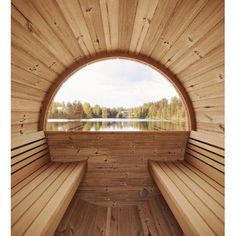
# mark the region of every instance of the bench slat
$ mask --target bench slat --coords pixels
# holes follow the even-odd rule
[[[60,163],[55,163],[48,168],[42,173],[35,178],[30,182],[16,194],[17,195],[12,196],[11,203],[11,207],[12,209],[16,207],[16,205],[17,205],[31,193],[33,192],[31,191],[35,191],[38,193],[37,191],[40,191],[37,189],[41,186],[39,185],[45,184],[45,180],[47,181],[50,176],[60,165]]]
[[[36,141],[41,139],[45,138],[45,135],[43,131],[38,131],[40,132],[30,133],[32,134],[23,135],[15,137],[12,138],[11,146],[11,150],[12,149],[18,148],[22,146]]]
[[[182,164],[188,168],[202,179],[205,181],[218,191],[223,195],[224,195],[224,187],[208,176],[193,166],[191,165],[186,161],[182,162]]]
[[[78,163],[69,176],[60,187],[58,190],[51,199],[38,216],[37,218],[28,229],[25,234],[30,236],[34,234],[34,232],[37,232],[37,234],[42,235],[53,235],[53,234],[59,223],[65,211],[74,195],[81,180],[85,172],[85,162],[79,164]],[[65,192],[69,194],[65,195]],[[41,225],[45,226],[47,227],[41,227],[43,226]]]
[[[207,150],[212,151],[210,152],[216,153],[222,156],[226,155],[225,154],[224,150],[213,146],[209,145],[198,140],[195,140],[190,138],[188,141],[188,143],[189,143],[204,149]]]
[[[40,168],[32,174],[22,181],[15,186],[11,189],[11,196],[13,196],[28,184],[32,181],[38,176],[42,173],[48,168],[52,165],[52,162],[50,162]]]
[[[47,157],[41,158],[33,162],[28,165],[27,164],[27,168],[20,169],[20,170],[16,172],[11,175],[11,179],[12,187],[19,183],[40,168],[44,165],[48,163],[50,160],[50,159],[49,155],[45,156]]]
[[[195,191],[191,190],[190,186],[187,182],[186,184],[186,178],[184,183],[183,178],[180,173],[178,173],[177,167],[170,163],[164,164],[166,163],[159,163],[159,164],[162,169],[169,177],[172,181],[177,187],[183,195],[184,196],[185,196],[188,201],[192,206],[204,220],[207,224],[209,228],[216,233],[216,232],[220,233],[221,236],[224,231],[224,227],[222,223],[218,217],[213,213],[201,199],[197,196]],[[209,200],[208,203],[210,202]]]
[[[212,211],[221,221],[222,223],[224,220],[224,208],[212,198],[202,189],[188,177],[177,167],[172,163],[167,163],[166,166],[168,166],[170,170],[168,173],[175,173],[175,174],[187,187],[193,193],[197,196],[197,199],[201,200],[205,206],[206,207]],[[213,218],[213,216],[212,216],[207,219]],[[162,167],[162,164],[159,165]]]
[[[193,171],[185,166],[183,163],[184,162],[176,162],[175,165],[180,169],[192,180],[200,187],[205,191],[216,201],[223,207],[224,207],[224,195],[218,191],[211,185],[205,180],[203,179],[199,176]]]
[[[187,146],[188,148],[205,156],[206,156],[211,159],[215,161],[220,163],[220,164],[224,165],[224,157],[217,154],[211,152],[202,148],[196,146],[188,143]]]
[[[22,161],[35,154],[43,150],[48,149],[47,146],[47,144],[43,144],[43,145],[37,147],[32,150],[25,152],[16,156],[11,159],[11,165],[14,165],[21,161]]]
[[[224,173],[221,172],[216,169],[215,169],[209,165],[194,157],[188,154],[185,155],[185,160],[190,164],[197,168],[198,169],[203,172],[218,183],[223,186],[224,186]]]
[[[13,221],[12,230],[13,235],[17,236],[20,235],[24,234],[27,229],[32,223],[40,213],[50,200],[60,187],[75,167],[75,163],[69,165],[63,170],[62,174],[56,176],[56,181],[55,181],[49,185],[43,193],[34,203],[27,211],[23,212],[23,216],[16,212],[18,217],[20,215],[20,218],[17,219],[19,220],[15,222],[15,220]],[[14,220],[16,216],[14,216],[14,211],[13,213],[13,218]],[[45,225],[41,225],[41,227],[45,227]],[[21,208],[23,209],[22,205],[21,203]]]
[[[222,172],[224,172],[224,166],[221,164],[212,160],[209,158],[203,155],[188,148],[186,149],[186,153],[190,154],[192,157],[193,158],[198,159],[209,165]]]
[[[186,235],[216,235],[198,213],[192,206],[186,198],[176,186],[169,177],[156,162],[150,161],[149,163],[150,171],[156,183],[161,191],[172,211],[181,226],[181,227]]]
[[[17,163],[11,167],[11,173],[13,173],[24,167],[25,167],[29,164],[32,163],[40,158],[41,159],[47,156],[48,156],[49,152],[48,154],[48,150],[47,148],[45,149],[45,148],[43,149],[37,153]]]
[[[47,144],[46,139],[42,139],[42,140],[37,141],[33,143],[27,145],[16,149],[12,151],[11,152],[11,157],[13,158],[18,155],[22,153],[33,149],[44,144]]]

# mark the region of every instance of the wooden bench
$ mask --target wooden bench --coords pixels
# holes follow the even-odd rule
[[[152,176],[185,234],[186,235],[224,235],[224,143],[223,138],[215,138],[208,135],[195,132],[191,132],[187,145],[185,159],[184,161],[166,162],[161,162],[149,161],[149,169]]]
[[[16,236],[19,235],[53,235],[81,181],[86,170],[87,163],[86,161],[80,162],[67,163],[51,162],[47,144],[44,132],[38,132],[26,136],[14,138],[12,141],[11,162],[12,185],[11,198],[11,203],[12,219],[11,223],[12,227],[12,235]]]

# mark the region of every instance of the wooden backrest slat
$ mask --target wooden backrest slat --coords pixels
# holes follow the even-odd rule
[[[12,165],[14,165],[18,163],[19,162],[23,161],[28,158],[44,150],[48,150],[48,148],[47,144],[43,144],[43,145],[37,147],[33,149],[26,152],[22,153],[18,155],[13,158],[12,157],[11,164]]]
[[[224,150],[219,148],[205,143],[198,140],[192,139],[190,138],[188,141],[189,144],[192,144],[199,147],[200,148],[204,149],[205,150],[212,151],[210,152],[216,153],[222,156],[226,155],[225,154]]]
[[[19,148],[20,147],[25,145],[29,143],[31,143],[41,139],[45,138],[45,136],[44,131],[38,131],[40,132],[33,133],[26,135],[19,136],[15,137],[12,138],[11,149]]]
[[[224,195],[216,189],[209,183],[196,174],[196,173],[186,166],[185,166],[183,162],[178,162],[174,163],[182,172],[192,180],[196,184],[200,187],[206,192],[216,201],[223,207],[224,207]]]
[[[12,197],[22,189],[26,186],[32,181],[36,178],[42,173],[49,168],[52,164],[50,161],[49,163],[48,163],[37,170],[29,176],[27,177],[29,178],[25,179],[11,189],[11,195]]]
[[[187,145],[188,148],[205,156],[210,158],[211,159],[224,165],[224,156],[219,155],[215,153],[209,151],[205,149],[199,147],[189,143]]]
[[[18,137],[12,138],[11,162],[12,184],[12,188],[17,184],[24,180],[24,179],[32,174],[48,162],[50,161],[49,151],[45,135],[43,131],[41,131],[34,133],[25,135]]]
[[[12,151],[11,152],[11,157],[13,158],[18,155],[22,153],[26,152],[37,147],[47,143],[47,142],[45,138],[40,140],[39,140],[35,142],[29,144],[25,146],[23,146],[19,148],[15,149]]]
[[[11,167],[11,173],[14,173],[19,170],[23,168],[26,168],[28,164],[32,163],[37,160],[41,158],[42,158],[46,157],[48,153],[48,149],[45,149],[33,155],[26,159],[24,159],[24,160],[17,163]]]
[[[201,178],[208,183],[218,191],[222,194],[224,195],[224,187],[217,182],[211,178],[195,167],[191,165],[187,162],[183,162],[183,165],[190,169],[193,172]]]
[[[216,136],[208,134],[195,131],[191,131],[190,134],[190,138],[202,141],[208,144],[224,149],[224,136],[219,134],[215,135]]]
[[[47,156],[43,158],[39,158],[39,159],[31,163],[25,168],[19,170],[11,175],[11,179],[12,187],[13,187],[17,184],[23,180],[27,177],[29,176],[41,167],[46,164],[50,161],[50,157],[48,154]]]
[[[187,144],[185,156],[185,160],[199,170],[206,174],[215,181],[217,181],[220,185],[224,185],[224,135],[212,135],[194,131],[191,131],[189,139]]]
[[[193,158],[191,155],[187,154],[185,156],[185,160],[193,166],[195,167],[204,173],[221,185],[224,186],[224,173],[216,169],[202,161],[196,158]]]
[[[224,165],[221,164],[199,153],[187,148],[186,151],[186,153],[190,155],[193,158],[195,158],[202,161],[207,164],[222,172],[224,172]]]

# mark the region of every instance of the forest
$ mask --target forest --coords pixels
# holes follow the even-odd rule
[[[138,118],[149,119],[172,120],[186,120],[185,108],[182,103],[181,99],[174,96],[168,102],[168,99],[164,98],[158,101],[154,102],[145,103],[140,106],[132,108],[119,107],[115,108],[102,107],[98,105],[93,106],[86,102],[82,103],[80,101],[68,102],[69,103],[61,102],[52,102],[48,114],[48,118],[80,119],[101,118]]]

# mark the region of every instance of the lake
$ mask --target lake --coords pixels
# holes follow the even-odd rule
[[[145,119],[139,119],[131,118],[133,119],[125,118],[94,118],[92,119],[80,119],[76,120],[76,119],[71,120],[63,119],[48,119],[47,130],[54,131],[152,131],[156,130],[163,131],[168,130],[170,131],[177,130],[181,131],[186,130],[186,121],[171,121],[167,120]]]

